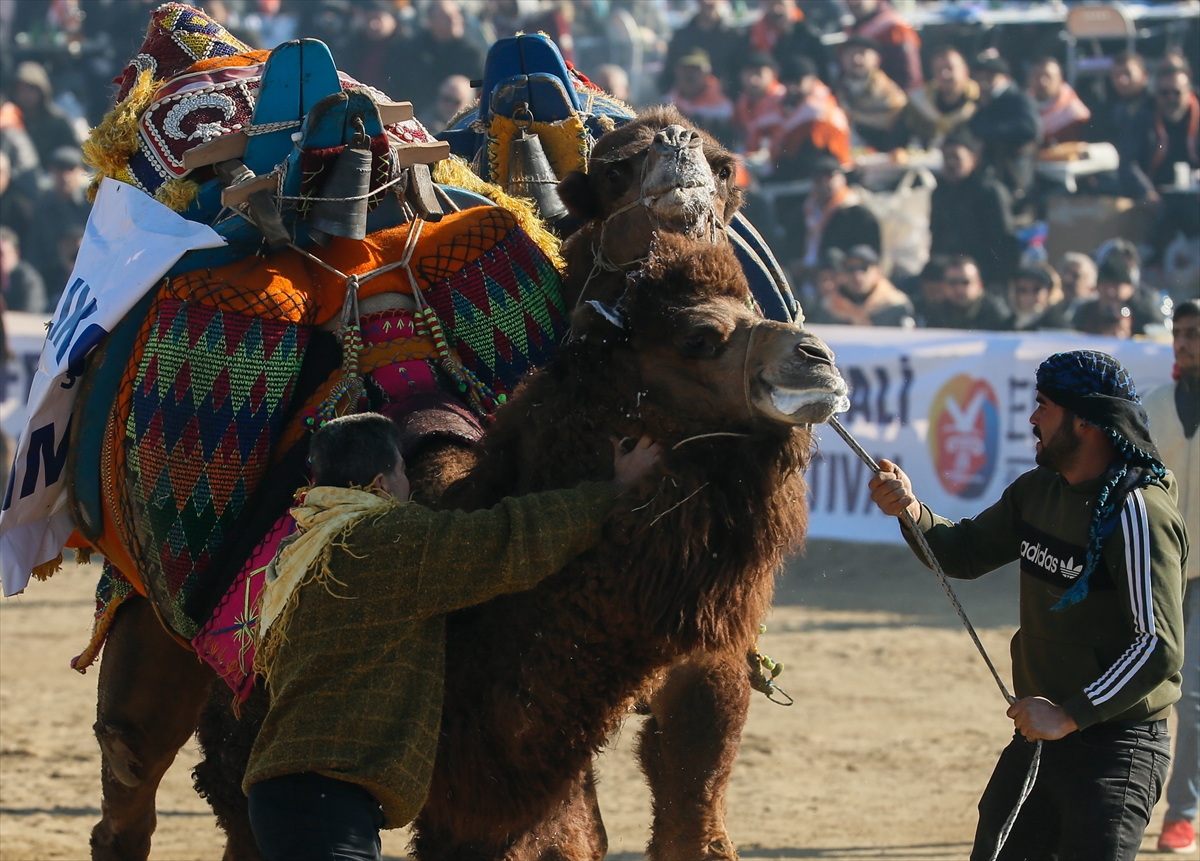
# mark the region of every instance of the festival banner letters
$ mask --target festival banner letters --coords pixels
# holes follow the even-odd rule
[[[1035,442],[1028,419],[1035,406],[1035,372],[1040,362],[1057,351],[1095,349],[1114,355],[1132,373],[1140,395],[1169,382],[1174,359],[1171,344],[1111,339],[1068,332],[991,333],[944,330],[908,330],[842,326],[811,326],[834,350],[837,365],[850,386],[851,409],[840,420],[877,461],[881,456],[899,464],[912,479],[917,497],[937,513],[954,520],[975,515],[993,503],[1017,476],[1035,467]],[[871,543],[903,543],[897,522],[879,512],[870,499],[871,472],[831,429],[816,427],[819,452],[808,472],[811,511],[808,536]]]

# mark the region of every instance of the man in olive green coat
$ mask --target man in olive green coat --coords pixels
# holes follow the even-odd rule
[[[412,820],[423,806],[432,774],[443,702],[446,613],[531,587],[598,542],[602,526],[618,495],[639,481],[654,466],[660,450],[645,437],[631,453],[614,453],[615,480],[504,500],[492,509],[474,512],[436,511],[406,501],[409,493],[395,425],[380,415],[366,414],[334,420],[313,435],[312,454],[314,486],[292,512],[301,531],[280,550],[266,574],[256,664],[268,680],[272,704],[252,750],[243,786],[249,796],[251,824],[267,861],[337,861],[380,858],[379,828],[399,828]]]

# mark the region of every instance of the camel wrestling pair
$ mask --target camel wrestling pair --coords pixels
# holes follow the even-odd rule
[[[33,561],[19,576],[51,574],[61,544],[105,557],[93,642],[75,665],[84,670],[103,646],[95,730],[102,752],[102,815],[90,838],[94,859],[145,859],[150,852],[157,786],[182,744],[196,732],[204,757],[193,774],[228,837],[225,859],[258,859],[240,783],[269,694],[253,673],[255,612],[264,567],[295,525],[286,514],[294,494],[308,485],[307,446],[313,430],[334,416],[371,409],[399,424],[414,500],[436,508],[476,511],[511,496],[612,478],[611,439],[652,437],[664,448],[657,472],[611,512],[601,543],[534,588],[449,614],[442,719],[427,800],[413,823],[412,852],[420,859],[599,859],[607,851],[591,763],[628,714],[645,714],[637,752],[654,797],[649,857],[663,861],[737,858],[725,824],[726,791],[751,693],[755,639],[783,559],[804,538],[811,427],[847,408],[847,389],[824,342],[789,319],[766,319],[765,307],[789,308],[790,297],[762,295],[763,268],[749,272],[732,155],[669,108],[653,108],[590,141],[573,171],[562,170],[558,193],[575,223],[562,245],[526,202],[471,174],[396,103],[337,72],[325,46],[308,39],[253,53],[196,10],[170,3],[155,12],[144,48],[127,72],[119,102],[90,141],[101,204],[131,193],[157,199],[162,220],[210,225],[214,235],[151,274],[112,327],[79,325],[96,309],[80,272],[73,306],[60,308],[50,332],[64,385],[45,395],[69,400],[69,419],[37,449],[24,434],[0,531],[0,553]],[[46,500],[45,518],[12,526],[27,500]],[[600,99],[587,80],[570,71],[569,89]],[[33,550],[17,544],[45,522]],[[530,73],[529,92],[547,83]]]

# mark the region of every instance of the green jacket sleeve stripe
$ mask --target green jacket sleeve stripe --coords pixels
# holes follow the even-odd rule
[[[1122,525],[1125,541],[1126,568],[1136,638],[1116,663],[1095,682],[1084,690],[1088,698],[1095,707],[1103,704],[1119,693],[1146,663],[1159,643],[1155,628],[1151,587],[1151,564],[1149,535],[1145,502],[1140,489],[1136,489],[1128,495],[1122,514]]]

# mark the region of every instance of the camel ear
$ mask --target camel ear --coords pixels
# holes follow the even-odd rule
[[[602,203],[591,187],[587,174],[581,171],[577,170],[568,174],[557,186],[558,195],[565,206],[572,215],[583,220],[590,220],[602,214],[601,208]]]

